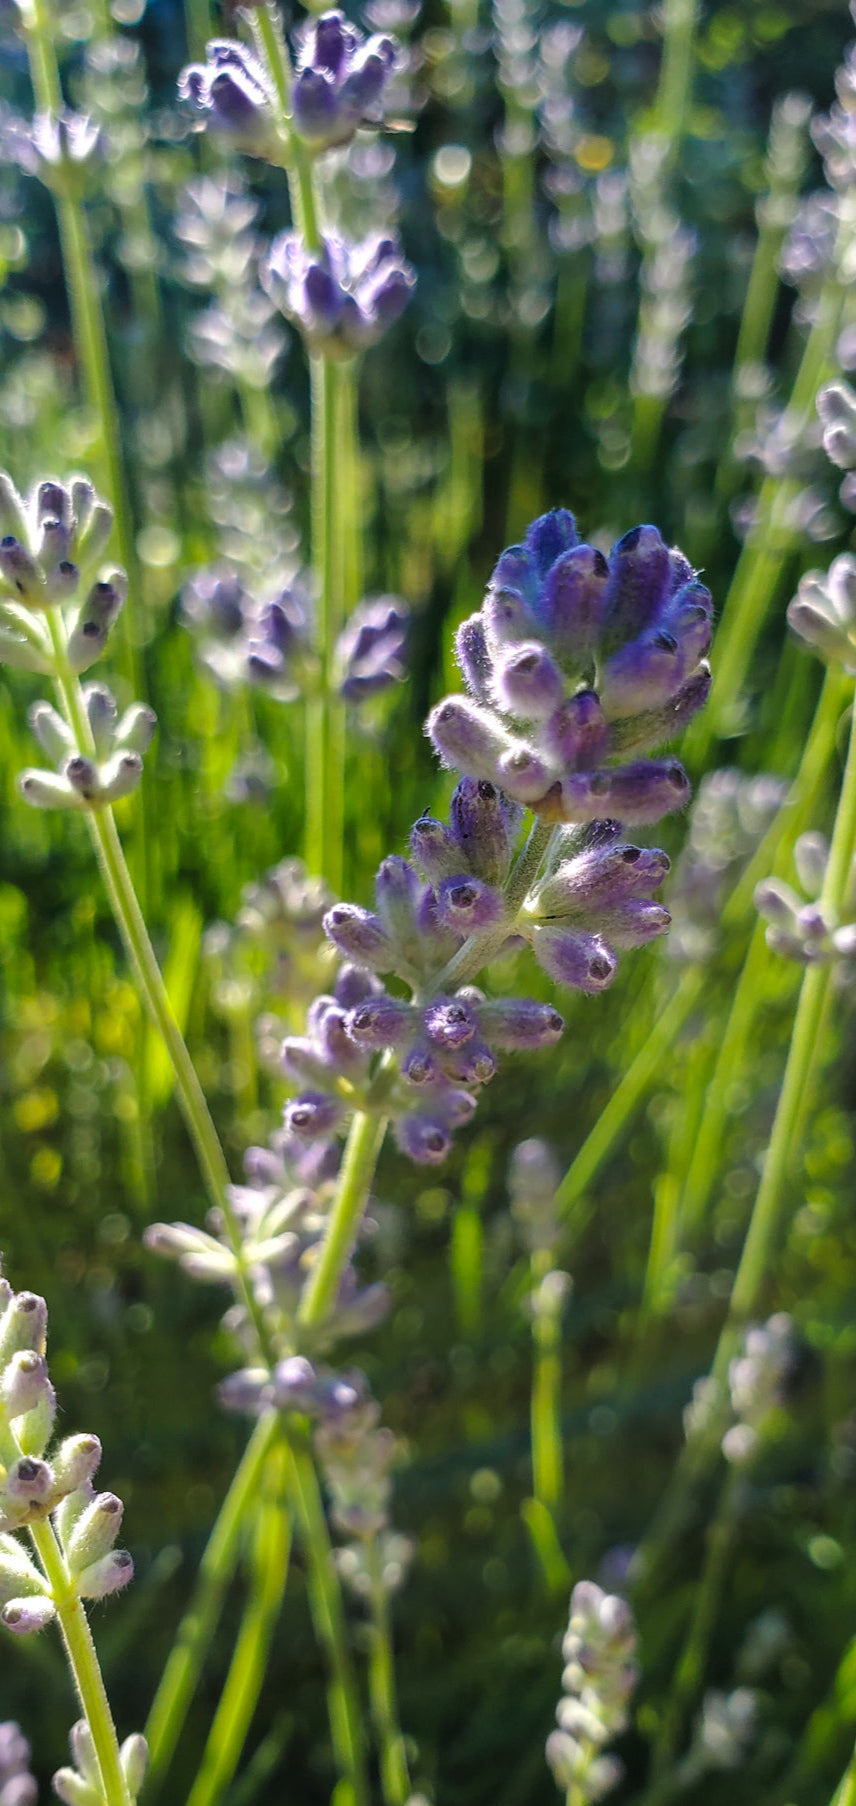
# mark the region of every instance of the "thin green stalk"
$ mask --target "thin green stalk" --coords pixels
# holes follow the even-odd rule
[[[561,1358],[561,1326],[563,1295],[557,1287],[555,1294],[541,1285],[552,1265],[549,1250],[534,1250],[531,1259],[534,1361],[530,1419],[534,1499],[554,1514],[561,1501],[563,1489],[563,1446],[561,1408],[562,1365]]]
[[[856,1751],[854,1751],[847,1768],[832,1799],[831,1806],[856,1806]]]
[[[663,49],[658,87],[654,107],[654,129],[669,140],[669,163],[674,160],[684,135],[692,85],[695,28],[699,10],[697,0],[665,0],[662,13]]]
[[[727,1320],[723,1329],[713,1367],[714,1379],[723,1381],[741,1329],[757,1308],[779,1230],[787,1178],[794,1150],[792,1129],[814,1060],[820,1025],[831,980],[831,966],[809,967],[803,979],[779,1101],[753,1212],[731,1295]],[[856,843],[856,713],[852,711],[847,756],[819,906],[828,919],[838,921],[845,900]]]
[[[669,1772],[677,1748],[685,1718],[702,1682],[710,1640],[723,1590],[746,1484],[746,1476],[739,1467],[732,1467],[727,1475],[716,1512],[708,1527],[703,1568],[695,1589],[691,1622],[654,1743],[652,1758],[654,1784]]]
[[[561,1214],[568,1215],[586,1191],[647,1088],[672,1050],[674,1040],[703,994],[707,975],[701,968],[692,966],[683,973],[676,989],[653,1024],[649,1034],[564,1176],[556,1192],[556,1207]]]
[[[281,1606],[289,1567],[291,1526],[283,1501],[286,1450],[274,1448],[267,1456],[261,1496],[255,1502],[248,1595],[228,1673],[206,1743],[199,1771],[188,1798],[188,1806],[217,1806],[234,1777],[258,1701],[270,1647]]]
[[[330,1725],[334,1756],[342,1777],[336,1797],[336,1806],[368,1806],[369,1794],[366,1774],[364,1741],[360,1701],[348,1649],[342,1601],[316,1471],[309,1448],[294,1436],[289,1445],[290,1462],[287,1483],[307,1563],[307,1581],[314,1626],[328,1660],[330,1675],[328,1690]]]
[[[120,1760],[118,1740],[92,1636],[83,1605],[68,1571],[55,1530],[49,1521],[29,1525],[29,1533],[49,1584],[75,1686],[91,1735],[102,1782],[105,1806],[132,1806]]]
[[[383,1582],[377,1539],[373,1538],[367,1548],[371,1583],[370,1602],[371,1622],[368,1672],[370,1705],[377,1741],[382,1796],[385,1806],[405,1806],[412,1795],[405,1742],[399,1723],[388,1592]]]
[[[336,691],[334,663],[336,641],[344,623],[343,525],[347,506],[348,451],[340,439],[341,413],[339,405],[340,370],[332,361],[320,355],[310,358],[312,409],[312,435],[311,458],[313,564],[318,586],[316,636],[320,667],[319,692],[307,705],[318,717],[313,726],[316,758],[321,753],[321,771],[306,769],[307,832],[320,839],[320,864],[317,868],[337,895],[342,887],[345,737],[344,732],[344,706]],[[320,823],[310,824],[310,811],[320,809]]]
[[[149,1749],[149,1769],[147,1775],[147,1798],[156,1791],[166,1771],[178,1741],[238,1558],[241,1530],[249,1509],[258,1492],[262,1473],[281,1427],[277,1412],[269,1412],[258,1420],[228,1490],[202,1556],[190,1605],[183,1616],[148,1717],[145,1733]]]
[[[287,171],[295,226],[300,233],[308,250],[318,250],[321,240],[316,193],[313,172],[313,160],[301,138],[290,131],[291,112],[292,70],[289,55],[284,39],[278,10],[271,3],[252,8],[250,23],[257,50],[265,63],[272,79],[280,113],[280,122],[287,140]]]
[[[652,1227],[640,1314],[643,1322],[668,1309],[674,1295],[676,1263],[679,1251],[679,1234],[682,1227],[680,1175],[684,1172],[696,1141],[700,1119],[703,1113],[708,1082],[711,1050],[709,1034],[700,1034],[691,1045],[684,1058],[684,1082],[681,1094],[675,1097],[665,1165],[656,1180]]]
[[[728,734],[733,727],[735,705],[773,594],[785,569],[788,559],[800,540],[792,521],[793,508],[800,486],[793,480],[767,477],[761,487],[756,504],[755,522],[739,556],[716,637],[715,676],[710,703],[688,731],[685,743],[687,755],[699,767],[706,763],[714,741]],[[840,323],[842,298],[838,282],[830,282],[822,292],[817,315],[806,343],[787,409],[795,422],[812,418],[817,391],[825,377],[832,372],[832,355]]]
[[[143,917],[110,807],[86,811],[86,820],[107,894],[140,995],[166,1047],[175,1073],[178,1098],[211,1201],[221,1214],[236,1262],[236,1282],[263,1349],[268,1343],[261,1313],[244,1273],[241,1231],[229,1199],[230,1175],[195,1067],[177,1023]],[[68,663],[66,634],[61,611],[55,608],[46,612],[54,652],[57,688],[66,718],[81,752],[92,753],[94,748],[79,681]]]
[[[365,1207],[387,1124],[385,1115],[358,1111],[352,1120],[336,1191],[320,1253],[314,1263],[302,1295],[297,1317],[298,1325],[308,1329],[323,1322],[334,1305],[343,1271],[350,1256]]]

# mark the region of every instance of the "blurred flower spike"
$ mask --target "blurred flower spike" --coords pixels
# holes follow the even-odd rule
[[[374,235],[357,244],[328,231],[318,249],[309,251],[299,233],[287,232],[275,239],[260,271],[263,286],[286,317],[298,326],[311,352],[336,360],[347,360],[377,343],[405,309],[415,285],[415,276],[394,237]]]

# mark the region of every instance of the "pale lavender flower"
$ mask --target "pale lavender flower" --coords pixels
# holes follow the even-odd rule
[[[333,232],[326,233],[318,250],[308,250],[299,233],[287,232],[275,239],[260,269],[262,284],[281,311],[299,328],[312,352],[336,359],[348,359],[377,343],[404,310],[412,294],[416,279],[395,238],[373,235],[356,244]]]
[[[0,1806],[36,1806],[38,1795],[37,1783],[29,1768],[32,1749],[15,1721],[4,1721],[0,1726]]]
[[[314,153],[348,143],[360,124],[380,122],[382,94],[398,62],[397,47],[392,38],[377,34],[368,39],[338,11],[329,11],[308,22],[300,33],[296,71],[291,98],[293,126]]]
[[[572,1790],[580,1803],[599,1800],[617,1784],[624,1770],[619,1760],[604,1753],[606,1744],[628,1727],[630,1701],[639,1677],[635,1662],[636,1636],[632,1610],[621,1596],[606,1594],[595,1582],[581,1581],[573,1589],[568,1629],[563,1640],[564,1671],[562,1678],[563,1696],[557,1708],[558,1729],[547,1739],[546,1756],[560,1790]]]

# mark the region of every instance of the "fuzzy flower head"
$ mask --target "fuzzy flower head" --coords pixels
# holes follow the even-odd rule
[[[221,134],[236,148],[256,157],[279,162],[283,149],[277,129],[271,92],[266,72],[261,63],[246,46],[234,40],[213,40],[206,45],[206,62],[188,65],[179,76],[178,91],[181,98],[189,101],[201,122]]]
[[[776,877],[765,880],[756,887],[755,904],[762,917],[767,921],[766,940],[772,950],[804,966],[819,964],[832,965],[834,978],[839,985],[850,984],[856,972],[856,872],[852,868],[841,915],[837,917],[822,898],[830,848],[822,834],[811,831],[800,837],[794,849],[795,864],[802,895],[790,885]]]
[[[103,139],[97,124],[84,113],[69,111],[58,115],[49,112],[37,113],[31,121],[14,117],[7,120],[0,131],[0,145],[5,158],[14,162],[26,173],[37,178],[56,195],[79,200],[88,190],[94,168],[103,154]]]
[[[783,1311],[769,1318],[765,1324],[750,1327],[745,1334],[742,1352],[730,1363],[728,1374],[729,1393],[735,1421],[723,1437],[722,1448],[727,1460],[736,1465],[744,1465],[751,1461],[764,1439],[770,1435],[783,1405],[785,1396],[796,1363],[796,1346],[792,1319]]]
[[[291,102],[293,127],[314,154],[350,142],[359,124],[379,122],[383,92],[398,62],[398,53],[393,39],[377,33],[368,39],[338,11],[328,11],[308,23],[301,36]]]
[[[445,698],[429,716],[428,733],[443,763],[495,784],[547,821],[585,823],[607,816],[625,824],[651,824],[688,801],[689,785],[682,767],[672,758],[653,760],[641,756],[675,736],[708,697],[711,676],[705,660],[711,637],[712,599],[680,551],[668,549],[654,526],[635,527],[616,544],[609,557],[579,540],[573,516],[561,508],[534,521],[523,544],[506,549],[495,568],[483,607],[458,630],[457,653],[469,695]]]
[[[0,663],[52,676],[56,655],[44,618],[47,608],[61,607],[68,639],[67,654],[73,670],[83,673],[99,657],[126,597],[127,581],[123,570],[100,571],[102,555],[112,530],[113,510],[98,497],[87,477],[74,477],[67,484],[52,478],[37,483],[27,498],[21,498],[7,473],[0,471]]]
[[[5,1721],[0,1724],[0,1806],[37,1806],[38,1794],[38,1785],[30,1770],[31,1750],[17,1723],[13,1721]]]
[[[285,316],[299,328],[312,352],[335,360],[349,359],[378,342],[407,306],[416,278],[395,237],[372,235],[358,244],[329,231],[318,249],[308,250],[300,234],[288,231],[275,239],[260,269],[262,284]]]
[[[635,1663],[636,1634],[632,1611],[623,1597],[607,1594],[593,1582],[581,1581],[573,1589],[568,1629],[563,1641],[564,1670],[562,1678],[563,1695],[556,1710],[558,1729],[548,1738],[546,1756],[560,1790],[572,1791],[581,1804],[601,1799],[621,1778],[622,1764],[604,1752],[605,1745],[628,1726],[629,1704],[639,1676]]]
[[[848,674],[856,674],[856,556],[845,552],[835,559],[826,573],[815,570],[806,572],[800,581],[797,595],[790,603],[787,612],[788,623],[800,640],[828,664],[839,663]]]
[[[20,775],[19,788],[26,801],[37,808],[92,811],[116,802],[136,788],[143,773],[143,755],[150,743],[157,722],[153,711],[143,704],[132,705],[120,718],[114,696],[104,685],[92,683],[84,687],[83,698],[94,747],[80,750],[72,729],[53,707],[45,701],[34,704],[29,712],[30,725],[44,752],[55,762],[56,770],[29,768]]]

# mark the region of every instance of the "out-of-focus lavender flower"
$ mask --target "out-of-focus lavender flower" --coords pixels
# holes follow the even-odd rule
[[[788,605],[788,623],[800,639],[827,663],[840,663],[848,673],[856,673],[856,557],[848,552],[835,559],[826,573],[815,570],[807,571],[800,581],[796,598]]]
[[[618,542],[607,561],[597,549],[580,543],[572,515],[560,508],[532,523],[524,545],[508,548],[496,565],[483,608],[459,628],[456,651],[470,695],[448,697],[432,711],[427,729],[442,762],[495,784],[547,821],[584,823],[607,817],[628,824],[652,823],[688,801],[689,786],[683,769],[674,759],[652,760],[637,757],[676,735],[707,698],[711,678],[705,659],[711,636],[712,599],[680,551],[668,549],[654,526],[636,527]]]
[[[22,1733],[18,1724],[13,1721],[5,1721],[0,1724],[0,1806],[36,1806],[38,1795],[38,1785],[29,1768],[31,1756],[30,1746]]]
[[[689,833],[674,872],[669,897],[672,921],[667,946],[670,957],[696,962],[711,957],[719,941],[722,906],[784,801],[786,786],[769,775],[748,776],[731,767],[707,774],[702,780],[691,811]]]
[[[639,1677],[635,1661],[636,1635],[632,1609],[621,1596],[605,1594],[593,1581],[581,1581],[573,1589],[568,1629],[563,1640],[564,1671],[562,1678],[563,1696],[557,1708],[558,1729],[547,1739],[546,1755],[558,1787],[573,1792],[582,1805],[599,1800],[617,1784],[624,1770],[619,1759],[604,1754],[605,1745],[628,1726],[630,1701]]]
[[[54,648],[41,620],[45,608],[61,605],[68,633],[68,657],[74,671],[83,672],[99,657],[128,592],[125,573],[116,569],[94,578],[112,528],[113,510],[98,497],[88,478],[76,477],[67,485],[51,478],[35,484],[26,500],[20,496],[7,473],[0,474],[0,662],[46,675],[54,673]]]
[[[775,1415],[781,1408],[787,1383],[793,1372],[796,1358],[796,1348],[793,1321],[786,1313],[780,1312],[769,1318],[765,1324],[751,1327],[745,1333],[742,1352],[729,1364],[728,1381],[732,1409],[736,1420],[723,1436],[722,1448],[727,1460],[736,1465],[745,1465],[753,1458],[765,1436],[769,1435]]]
[[[73,1765],[59,1769],[52,1778],[53,1790],[66,1806],[89,1806],[89,1802],[103,1798],[103,1785],[101,1769],[88,1723],[84,1718],[74,1725],[68,1738]],[[144,1737],[137,1733],[125,1739],[119,1748],[119,1760],[129,1799],[135,1802],[144,1782],[148,1764],[148,1747]]]
[[[191,355],[201,365],[222,369],[250,388],[265,388],[287,340],[272,303],[257,284],[256,263],[262,240],[253,229],[259,206],[237,176],[202,177],[186,186],[174,230],[188,251],[180,272],[191,285],[213,291],[213,303],[192,318],[188,332]]]
[[[291,97],[293,127],[315,154],[349,142],[359,124],[380,122],[382,95],[397,63],[397,50],[393,38],[377,34],[367,38],[338,11],[328,11],[306,24],[299,38],[296,72]]]
[[[318,249],[309,251],[299,233],[287,232],[275,239],[260,269],[262,284],[281,311],[299,328],[312,352],[334,359],[349,359],[376,343],[402,313],[412,293],[416,278],[395,237],[371,236],[357,244],[329,231]]]
[[[392,1432],[380,1424],[380,1410],[361,1373],[342,1375],[338,1394],[320,1414],[313,1441],[330,1499],[333,1525],[349,1540],[336,1550],[336,1564],[345,1583],[362,1598],[391,1593],[403,1583],[414,1549],[409,1540],[391,1529],[389,1511],[392,1488],[392,1469],[400,1450]]]
[[[234,146],[250,155],[276,162],[282,161],[285,145],[277,126],[272,96],[266,72],[258,58],[241,43],[231,40],[213,40],[206,45],[206,63],[188,65],[180,74],[178,88],[180,97],[189,101],[202,121],[227,137]]]
[[[758,1695],[752,1688],[740,1687],[728,1693],[718,1690],[710,1690],[705,1694],[701,1712],[695,1726],[691,1749],[676,1771],[684,1786],[712,1771],[734,1771],[743,1764],[756,1731],[758,1712]]]
[[[336,661],[339,671],[339,690],[345,701],[358,702],[389,687],[405,675],[404,652],[409,613],[398,597],[385,595],[365,600],[357,606],[337,644]]]
[[[81,197],[87,190],[93,168],[103,153],[103,139],[97,124],[85,114],[70,111],[59,115],[38,112],[31,121],[11,116],[4,121],[0,130],[0,154],[8,161],[15,162],[26,173],[37,178],[56,194]]]
[[[508,1169],[508,1185],[511,1211],[519,1226],[527,1246],[532,1252],[553,1250],[558,1238],[559,1226],[554,1201],[560,1178],[558,1163],[552,1149],[546,1141],[538,1138],[530,1138],[518,1144],[512,1152]]]
[[[828,844],[822,835],[813,831],[799,837],[794,850],[795,865],[803,896],[782,880],[771,878],[758,885],[755,894],[755,906],[767,921],[766,940],[772,950],[803,965],[832,964],[838,984],[850,983],[856,971],[856,921],[849,919],[856,905],[856,867],[851,871],[841,919],[833,920],[828,909],[822,907],[820,902],[829,854]]]
[[[47,702],[35,703],[29,713],[30,725],[44,752],[58,763],[55,772],[31,767],[20,774],[19,787],[26,801],[39,808],[90,810],[104,807],[131,793],[137,786],[142,775],[143,757],[156,727],[156,716],[146,705],[134,704],[119,718],[116,700],[105,686],[93,683],[84,687],[83,697],[95,751],[80,751],[73,732],[61,715]]]
[[[809,320],[813,317],[820,289],[835,266],[839,224],[839,205],[837,197],[826,190],[820,190],[805,197],[798,205],[779,257],[779,267],[784,280],[799,290],[800,311],[803,318]]]

